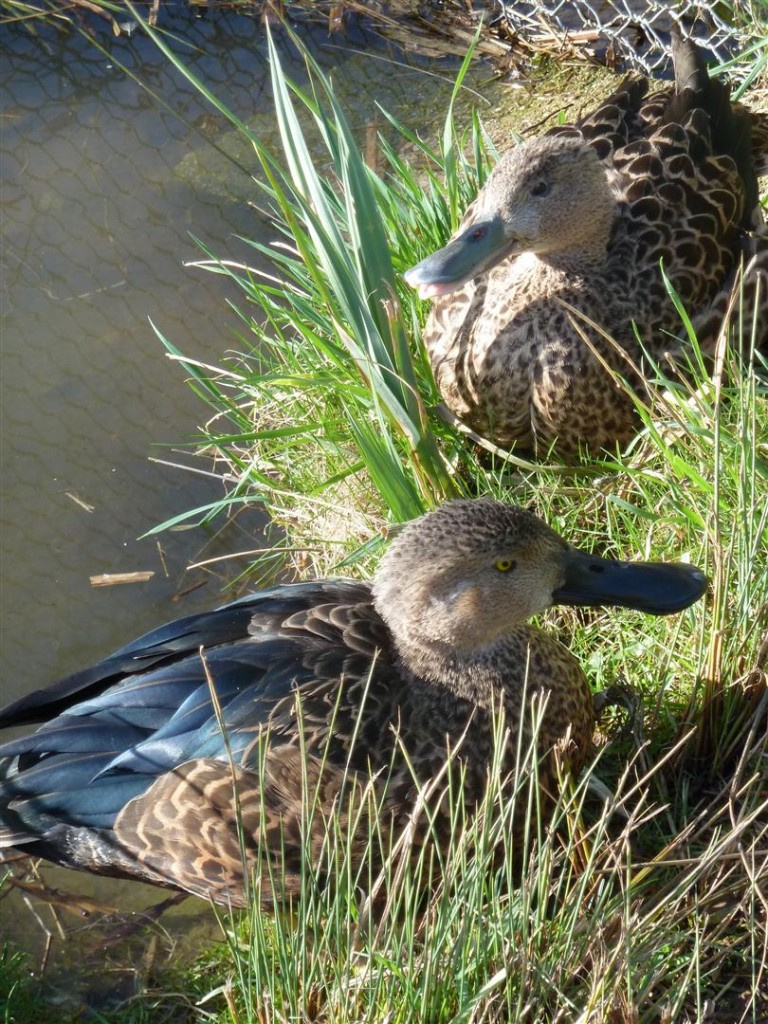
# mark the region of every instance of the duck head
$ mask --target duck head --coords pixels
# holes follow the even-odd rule
[[[619,605],[659,616],[681,611],[703,595],[708,581],[702,570],[686,564],[628,562],[602,558],[574,548],[530,512],[489,499],[452,501],[406,526],[390,546],[379,567],[373,589],[376,608],[387,623],[400,647],[450,651],[465,658],[492,647],[494,642],[552,604],[583,606]]]
[[[423,299],[449,294],[506,258],[528,252],[544,257],[575,250],[581,260],[604,252],[616,209],[616,203],[604,168],[595,149],[577,136],[546,136],[520,145],[502,157],[463,219],[459,232],[442,248],[405,273],[406,282],[417,290]]]

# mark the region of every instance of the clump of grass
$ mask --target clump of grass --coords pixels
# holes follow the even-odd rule
[[[407,873],[385,877],[397,909],[373,922],[362,915],[353,890],[316,888],[295,918],[266,919],[256,904],[242,931],[231,932],[229,1011],[232,1021],[323,1020],[694,1021],[710,1015],[756,1023],[768,1012],[766,973],[768,882],[768,794],[765,790],[768,614],[768,392],[758,366],[726,352],[711,380],[692,340],[692,377],[666,376],[667,395],[651,409],[639,407],[645,428],[629,450],[565,475],[562,468],[475,455],[464,439],[430,412],[437,399],[418,338],[423,310],[396,273],[445,240],[494,157],[478,121],[464,139],[449,116],[438,148],[397,125],[418,158],[408,163],[393,146],[381,142],[387,169],[381,176],[366,167],[331,91],[316,68],[309,94],[286,82],[272,49],[273,82],[285,154],[282,162],[253,140],[263,176],[264,207],[280,241],[269,247],[253,244],[275,269],[260,272],[209,256],[206,266],[235,280],[243,291],[241,354],[215,368],[183,360],[200,394],[215,410],[205,438],[235,481],[221,507],[259,499],[285,528],[291,549],[312,549],[305,567],[322,574],[355,560],[368,573],[381,530],[457,493],[488,493],[532,506],[573,542],[628,557],[688,559],[709,569],[713,589],[707,601],[675,618],[648,621],[631,612],[548,612],[546,622],[580,657],[596,687],[619,688],[636,708],[625,729],[599,731],[597,775],[609,786],[608,804],[592,808],[585,778],[563,791],[550,840],[541,843],[520,887],[498,872],[497,845],[480,842],[491,820],[503,849],[507,806],[491,773],[489,805],[458,834],[433,897],[425,910]],[[313,156],[301,138],[305,118],[322,139],[322,157]],[[349,863],[349,839],[336,834],[333,855]]]
[[[4,944],[0,949],[0,1020],[5,1024],[34,1024],[45,1019],[46,1007],[40,996],[37,985],[33,979],[28,959],[24,953],[18,950],[13,950]],[[2,879],[0,879],[0,892],[2,888]]]
[[[260,272],[210,256],[205,266],[238,282],[247,305],[240,312],[248,351],[219,369],[192,363],[165,342],[194,376],[197,390],[217,411],[207,434],[213,447],[226,458],[236,482],[224,501],[263,499],[275,519],[298,531],[306,514],[328,522],[329,542],[345,538],[336,521],[342,504],[370,514],[361,523],[365,527],[386,509],[388,518],[401,523],[468,489],[458,439],[427,413],[439,401],[423,352],[414,352],[408,344],[422,311],[411,290],[404,287],[399,271],[415,257],[414,242],[424,250],[444,236],[446,222],[454,224],[491,162],[479,124],[474,125],[472,144],[476,162],[466,159],[450,119],[444,144],[453,184],[445,191],[434,172],[428,172],[427,190],[390,145],[381,143],[392,183],[367,168],[330,88],[315,67],[315,92],[324,94],[325,106],[284,79],[275,49],[270,42],[276,110],[285,152],[284,167],[255,139],[251,139],[263,174],[264,211],[280,240],[269,246],[246,240],[275,270]],[[304,137],[306,117],[322,140],[322,157],[311,153]],[[321,175],[315,163],[326,160],[329,170]]]
[[[445,793],[454,836],[443,854],[416,828],[389,852],[376,828],[381,795],[365,815],[370,831],[351,831],[348,822],[362,818],[351,813],[328,820],[322,856],[307,847],[303,896],[288,915],[265,915],[258,904],[259,879],[250,915],[226,927],[229,946],[227,996],[230,1019],[241,1022],[297,1020],[572,1021],[700,1019],[705,1001],[733,1010],[746,993],[757,1009],[762,976],[752,883],[755,859],[765,841],[765,793],[740,791],[742,817],[733,824],[727,820],[737,802],[727,787],[710,801],[707,813],[670,833],[650,850],[643,833],[668,811],[655,794],[664,773],[663,760],[645,768],[640,751],[628,762],[606,804],[595,806],[589,792],[589,772],[575,784],[565,781],[549,826],[536,825],[539,794],[534,746],[522,751],[512,786],[499,769],[509,737],[499,716],[485,795],[474,816],[464,815],[460,777]],[[531,823],[522,873],[517,872],[521,851],[510,846],[514,817],[523,813]],[[428,808],[435,789],[431,784],[422,789],[415,805]],[[281,870],[271,859],[265,872],[279,891]],[[310,791],[305,834],[309,835],[313,803]],[[601,753],[593,771],[604,769]]]

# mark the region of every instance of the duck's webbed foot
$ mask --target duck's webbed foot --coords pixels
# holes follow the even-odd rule
[[[625,738],[632,735],[641,743],[643,731],[642,716],[642,702],[639,694],[624,681],[620,681],[615,684],[595,693],[593,697],[593,706],[596,720],[600,720],[608,707],[618,707],[624,709],[627,714],[626,720],[618,732],[616,738]]]

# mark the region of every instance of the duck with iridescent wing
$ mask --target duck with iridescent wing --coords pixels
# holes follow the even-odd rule
[[[709,77],[700,51],[676,32],[672,40],[675,86],[647,96],[648,81],[632,76],[591,115],[517,146],[499,160],[450,243],[406,273],[406,280],[434,302],[423,335],[438,387],[451,413],[476,432],[502,446],[516,445],[544,453],[555,440],[561,454],[587,445],[592,452],[629,441],[638,425],[632,396],[614,380],[616,370],[639,396],[649,398],[655,374],[645,354],[665,366],[668,354],[684,365],[689,344],[661,268],[687,309],[704,352],[712,353],[742,264],[746,266],[743,303],[733,321],[743,320],[742,349],[748,349],[754,331],[759,349],[768,356],[768,239],[758,198],[757,173],[768,173],[768,115],[758,116],[731,102],[727,86]]]
[[[438,809],[430,829],[416,829],[414,843],[446,843],[452,822],[439,793],[448,751],[463,774],[463,796],[469,814],[482,798],[494,749],[494,713],[502,707],[509,730],[505,768],[513,771],[518,743],[531,734],[530,702],[538,700],[543,709],[536,739],[543,806],[556,793],[558,764],[576,774],[585,763],[593,729],[593,701],[583,672],[569,652],[545,633],[525,625],[528,618],[552,604],[625,606],[658,615],[680,612],[706,590],[706,576],[692,565],[611,561],[578,551],[527,511],[488,499],[454,501],[406,526],[390,544],[372,583],[325,579],[277,586],[152,631],[91,668],[23,698],[0,711],[0,727],[44,722],[38,730],[0,746],[0,847],[97,873],[139,879],[232,905],[245,903],[250,874],[266,906],[300,893],[303,857],[321,856],[328,820],[350,813],[347,798],[357,782],[381,794],[376,825],[387,841],[411,821],[419,792],[432,787]],[[363,819],[353,838],[361,858],[370,832]],[[306,802],[317,799],[316,814],[308,816]],[[220,718],[213,707],[209,684],[215,688]]]

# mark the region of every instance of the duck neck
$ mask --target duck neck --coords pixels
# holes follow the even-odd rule
[[[605,266],[608,245],[614,221],[612,210],[605,218],[599,217],[593,231],[586,237],[580,239],[564,248],[539,254],[537,258],[556,271],[570,275],[593,276]]]
[[[527,626],[521,626],[488,644],[465,651],[457,649],[455,645],[440,641],[412,639],[397,644],[397,651],[401,669],[416,681],[449,692],[453,696],[465,699],[483,707],[489,707],[500,687],[506,687],[517,673],[524,678],[526,667],[518,658],[510,657],[510,653],[527,649],[530,631]]]

